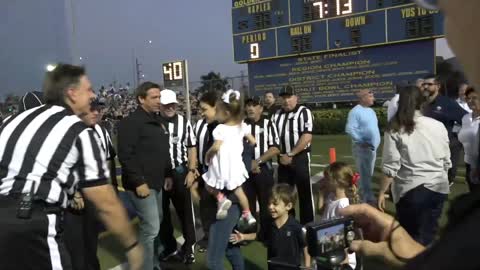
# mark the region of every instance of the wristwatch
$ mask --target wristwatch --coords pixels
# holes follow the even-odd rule
[[[259,166],[261,164],[264,162],[259,158],[255,160]]]
[[[292,157],[295,155],[291,152],[288,152],[287,155],[288,157]]]

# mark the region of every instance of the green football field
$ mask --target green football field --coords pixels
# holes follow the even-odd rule
[[[339,135],[337,136],[314,136],[312,151],[311,174],[314,175],[322,171],[325,166],[329,161],[329,148],[335,148],[337,160],[346,162],[354,166],[354,162],[351,156],[351,144],[348,136]],[[102,269],[110,269],[116,267],[121,264],[125,261],[120,247],[110,234],[104,232],[100,237],[98,254],[101,264]],[[266,256],[266,249],[256,241],[241,248],[244,256],[247,270],[267,269]],[[449,201],[462,194],[468,191],[465,181],[465,170],[463,166],[458,169],[456,184],[452,187]],[[181,264],[166,265],[162,269],[207,269],[205,259],[205,254],[200,253],[196,253],[196,263],[187,268]],[[380,146],[378,154],[377,163],[373,186],[375,193],[378,193],[378,183],[381,175],[380,173],[381,151],[382,147]],[[378,262],[372,261],[366,261],[364,269],[371,270],[390,269]],[[444,208],[444,213],[440,221],[442,227],[446,222],[446,212],[450,203],[447,203]],[[387,204],[387,212],[393,215],[395,214],[394,207],[390,200]],[[177,229],[176,234],[178,238],[180,234]],[[226,262],[226,269],[231,269]]]

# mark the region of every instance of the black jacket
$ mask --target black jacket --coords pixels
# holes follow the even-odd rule
[[[169,151],[169,139],[168,126],[163,119],[156,115],[148,113],[139,106],[138,109],[120,122],[118,132],[118,154],[119,160],[122,166],[122,182],[125,189],[135,191],[136,187],[146,183],[151,189],[160,190],[163,186],[165,177],[171,175],[171,163]]]

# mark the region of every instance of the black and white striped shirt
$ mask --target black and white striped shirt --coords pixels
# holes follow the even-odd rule
[[[306,107],[302,105],[297,105],[292,111],[286,112],[282,109],[277,110],[277,111],[272,117],[272,121],[274,122],[279,134],[280,142],[280,150],[282,154],[289,153],[295,146],[303,134],[312,133],[313,129],[313,119],[311,111]],[[308,144],[305,150],[310,151],[310,144]]]
[[[208,143],[208,123],[204,120],[206,119],[201,119],[199,120],[198,120],[194,127],[195,137],[196,135],[197,149],[197,155],[199,166],[200,167],[201,165],[205,165],[204,160],[204,155],[203,153],[207,151]]]
[[[255,137],[256,141],[256,145],[254,151],[254,158],[255,160],[259,158],[266,152],[267,152],[270,147],[275,147],[279,148],[279,138],[277,130],[275,126],[272,121],[267,118],[261,117],[259,121],[254,123],[251,120],[247,119],[244,121],[249,129],[250,133]]]
[[[35,198],[52,204],[59,203],[62,207],[67,207],[67,197],[74,192],[79,180],[85,181],[83,185],[85,187],[106,184],[109,176],[109,172],[105,160],[105,154],[102,150],[100,141],[94,130],[86,126],[79,117],[63,107],[45,105],[28,110],[9,119],[0,129],[0,195],[20,194],[29,192],[34,181],[35,183]]]
[[[165,119],[168,123],[168,127],[170,135],[170,141],[169,139],[170,147],[170,155],[172,162],[172,168],[175,168],[188,162],[187,148],[196,147],[196,139],[190,122],[181,115],[177,114],[171,119]]]
[[[100,138],[101,145],[103,150],[105,151],[106,159],[107,161],[112,159],[113,161],[116,156],[116,154],[111,137],[107,129],[102,126],[98,124],[94,125],[94,129]]]

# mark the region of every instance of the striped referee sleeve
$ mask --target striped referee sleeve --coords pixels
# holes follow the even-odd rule
[[[268,122],[268,147],[275,147],[280,148],[279,143],[280,145],[280,141],[277,129],[273,122],[269,120],[267,120]]]
[[[107,166],[105,154],[101,147],[101,143],[92,129],[86,129],[79,135],[75,145],[79,154],[78,172],[80,176],[81,183],[78,185],[82,188],[103,185],[108,183],[109,173]]]
[[[105,134],[105,138],[106,138],[107,145],[106,150],[107,148],[107,154],[106,159],[109,160],[115,160],[116,154],[116,153],[112,140],[108,131],[106,130],[104,130]]]
[[[196,138],[195,133],[191,125],[190,121],[187,120],[186,123],[186,128],[185,130],[186,134],[184,144],[187,148],[195,147],[196,145]]]
[[[311,112],[308,108],[304,107],[303,107],[299,117],[298,118],[298,123],[300,136],[304,134],[311,134],[313,131],[313,117]]]

